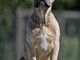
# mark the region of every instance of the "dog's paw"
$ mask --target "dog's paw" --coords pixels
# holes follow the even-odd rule
[[[36,60],[36,57],[33,57],[32,60]]]
[[[25,58],[23,57],[21,57],[20,60],[25,60]]]

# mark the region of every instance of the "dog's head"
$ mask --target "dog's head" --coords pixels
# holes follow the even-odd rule
[[[34,7],[40,7],[38,6],[43,5],[47,7],[50,7],[54,1],[55,0],[34,0]]]

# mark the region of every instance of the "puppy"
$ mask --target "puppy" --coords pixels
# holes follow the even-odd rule
[[[27,60],[57,60],[59,51],[59,47],[60,43],[59,45],[60,31],[59,26],[57,21],[51,11],[52,4],[54,0],[34,0],[34,12],[30,18],[27,23],[27,29],[26,33],[27,31],[26,40],[26,48],[25,46],[26,50],[26,57],[25,55],[26,59]]]

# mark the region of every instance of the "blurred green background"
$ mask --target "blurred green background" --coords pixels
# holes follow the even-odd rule
[[[33,0],[0,0],[0,60],[17,60],[22,56],[24,55],[23,50],[24,52],[25,37],[26,23],[33,10]],[[55,2],[53,4],[52,11],[54,14],[60,25],[61,33],[60,43],[61,43],[60,51],[58,60],[80,60],[80,0],[55,0]]]

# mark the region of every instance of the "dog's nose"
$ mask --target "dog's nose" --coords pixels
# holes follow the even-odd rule
[[[41,0],[40,2],[40,6],[45,6],[45,4],[44,0]]]
[[[34,0],[34,7],[38,7],[42,5],[45,6],[50,7],[51,5],[50,0]]]
[[[34,0],[34,7],[38,7],[40,2],[40,0]]]
[[[46,6],[50,7],[52,5],[50,1],[51,0],[44,0]]]

